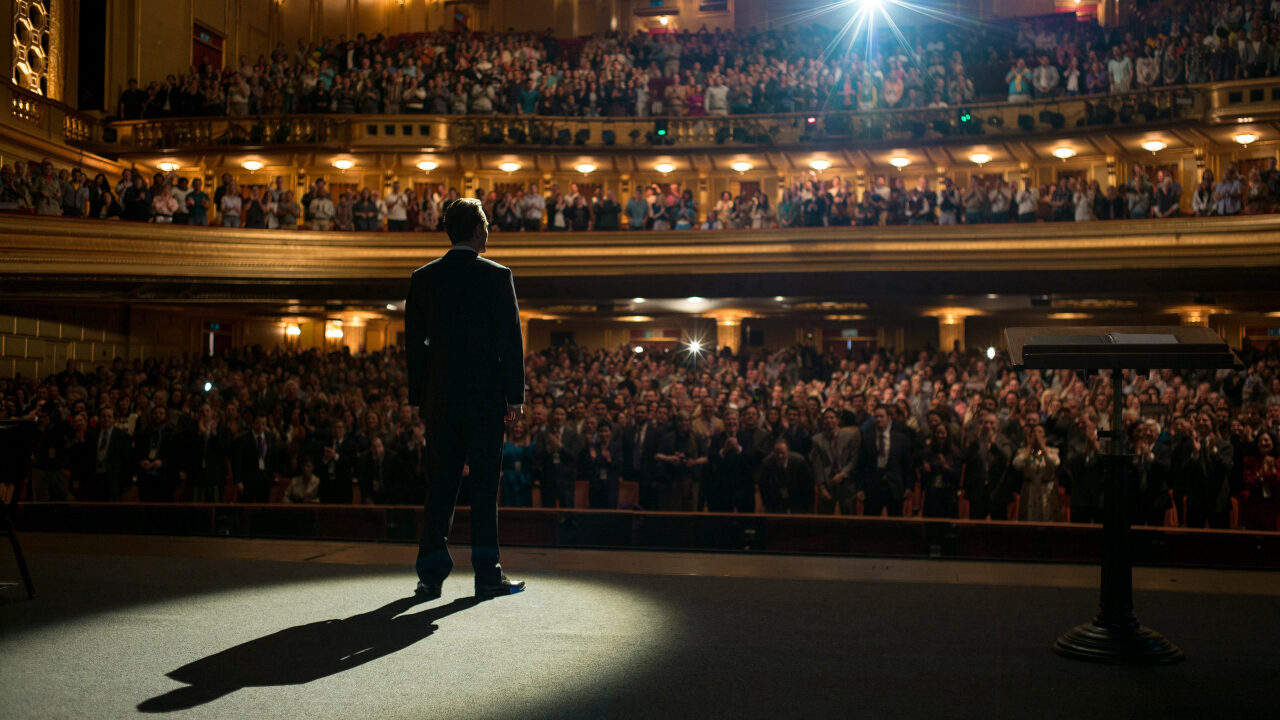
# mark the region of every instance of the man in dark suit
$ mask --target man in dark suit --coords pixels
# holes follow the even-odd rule
[[[650,419],[648,403],[638,401],[634,406],[631,422],[622,430],[623,452],[623,478],[637,483],[640,507],[647,509],[656,509],[652,481],[654,457],[660,436]]]
[[[878,405],[873,412],[871,430],[860,445],[855,470],[856,498],[864,501],[864,515],[879,516],[885,508],[891,518],[901,516],[905,497],[915,482],[913,451],[914,444],[907,435],[892,428],[888,408]]]
[[[467,198],[451,202],[444,211],[444,225],[452,245],[448,254],[414,271],[406,304],[406,335],[410,404],[418,407],[425,422],[431,480],[424,512],[424,527],[417,563],[418,593],[425,598],[436,598],[453,565],[447,546],[465,463],[469,468],[472,558],[477,597],[494,597],[521,591],[525,582],[508,580],[499,564],[497,500],[505,422],[516,422],[524,402],[524,365],[519,313],[511,270],[479,256],[487,249],[488,223],[479,201]]]
[[[144,502],[173,502],[176,487],[180,447],[180,437],[177,431],[168,424],[167,409],[161,404],[152,409],[152,422],[145,430],[141,430],[135,438],[134,453],[140,500]]]
[[[1077,418],[1084,440],[1084,446],[1077,449],[1073,447],[1060,474],[1061,482],[1070,497],[1070,518],[1072,522],[1101,524],[1103,520],[1103,503],[1105,487],[1104,462],[1101,449],[1096,418],[1090,413],[1083,413]]]
[[[969,519],[986,519],[989,515],[994,519],[1007,519],[1007,507],[1012,495],[1007,476],[1010,462],[1013,456],[1013,449],[1006,438],[997,432],[997,419],[994,412],[985,411],[980,414],[976,436],[965,448],[962,481],[964,496],[969,502]]]
[[[550,426],[535,436],[533,453],[536,477],[541,493],[542,506],[552,508],[558,504],[563,508],[574,508],[575,484],[579,475],[577,465],[584,444],[582,438],[568,426],[566,409],[558,406],[552,410]]]
[[[90,447],[95,448],[94,463],[94,471],[91,482],[86,490],[87,498],[92,501],[120,500],[131,475],[129,461],[132,456],[132,441],[126,430],[115,426],[114,409],[105,406],[100,412],[98,428],[90,439]]]
[[[789,449],[785,438],[779,437],[774,441],[772,452],[763,460],[759,484],[766,513],[812,513],[814,505],[814,489],[812,469],[804,456]]]
[[[316,465],[321,481],[319,493],[321,503],[350,504],[353,499],[353,489],[356,483],[356,471],[359,449],[355,437],[347,433],[347,429],[343,420],[336,420],[332,423],[330,436],[319,449]]]
[[[266,416],[259,414],[252,421],[251,431],[239,439],[235,467],[235,477],[240,501],[254,503],[266,503],[270,501],[270,494],[275,482],[277,469],[280,462],[279,441],[275,433],[267,428]]]
[[[358,474],[362,500],[365,504],[390,504],[400,495],[398,462],[395,452],[385,448],[381,437],[373,436],[370,451],[361,461]]]
[[[712,439],[708,455],[711,463],[712,471],[707,483],[706,496],[708,509],[712,512],[731,512],[750,513],[755,511],[755,484],[763,459],[755,443],[755,433],[740,427],[740,417],[738,411],[730,409],[724,416],[725,429]]]

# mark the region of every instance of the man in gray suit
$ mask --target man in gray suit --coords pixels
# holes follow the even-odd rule
[[[494,597],[522,591],[524,582],[507,580],[498,561],[497,498],[505,420],[512,423],[520,416],[524,400],[523,348],[516,295],[510,269],[479,256],[487,249],[488,223],[479,200],[461,199],[447,205],[443,221],[452,245],[448,254],[414,271],[406,304],[406,335],[410,404],[418,408],[427,429],[426,451],[431,481],[425,504],[424,525],[417,562],[418,594],[430,600],[440,596],[442,583],[454,567],[447,546],[464,465],[469,467],[472,559],[477,597]]]
[[[826,408],[821,417],[822,431],[811,438],[809,460],[814,472],[814,480],[817,487],[817,513],[822,514],[833,514],[837,505],[842,515],[854,515],[856,508],[854,485],[853,481],[860,441],[860,431],[854,427],[840,428],[838,414],[833,408]]]

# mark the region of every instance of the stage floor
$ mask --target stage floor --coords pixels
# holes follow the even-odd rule
[[[1280,572],[1145,569],[1135,571],[1137,612],[1144,623],[1163,632],[1187,653],[1187,662],[1170,667],[1138,669],[1083,664],[1057,657],[1048,649],[1056,635],[1089,618],[1096,603],[1097,568],[1073,565],[584,550],[512,550],[503,555],[509,575],[530,582],[525,594],[475,603],[465,548],[455,550],[456,570],[439,601],[413,602],[413,546],[387,544],[24,533],[23,540],[40,594],[28,602],[7,547],[0,560],[0,718],[114,718],[157,712],[185,718],[600,718],[604,717],[1077,718],[1247,717],[1272,713],[1279,684]]]

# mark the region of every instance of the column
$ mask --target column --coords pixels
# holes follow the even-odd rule
[[[970,316],[981,314],[973,308],[948,307],[936,309],[924,314],[936,318],[938,322],[938,348],[945,352],[949,352],[957,346],[962,352],[965,348],[965,319]]]
[[[529,327],[530,321],[534,316],[530,313],[522,312],[519,313],[520,319],[520,327],[522,342],[522,351],[527,355],[529,344]]]
[[[741,350],[741,321],[746,315],[745,311],[728,309],[705,314],[703,317],[714,319],[716,323],[716,351],[728,346],[735,355]]]
[[[1180,324],[1184,326],[1198,326],[1209,327],[1209,318],[1213,308],[1198,306],[1187,306],[1176,309],[1179,319]]]

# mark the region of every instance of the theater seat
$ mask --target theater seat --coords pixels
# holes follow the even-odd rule
[[[1230,529],[1240,529],[1240,511],[1238,499],[1235,497],[1231,497],[1230,500],[1231,504],[1230,517]]]
[[[620,480],[618,484],[618,497],[619,507],[639,507],[639,482]]]
[[[1057,489],[1059,500],[1059,508],[1060,520],[1063,522],[1071,522],[1070,500],[1070,496],[1062,486],[1058,484]]]
[[[574,508],[588,508],[590,504],[590,483],[587,481],[575,481],[574,492]]]
[[[1019,516],[1020,502],[1020,494],[1015,492],[1013,501],[1008,504],[1007,509],[1007,520],[1017,520]]]
[[[958,517],[961,519],[969,519],[970,502],[964,496],[963,490],[959,490],[957,498],[957,503]]]

